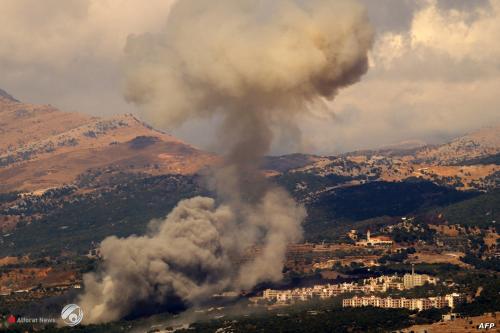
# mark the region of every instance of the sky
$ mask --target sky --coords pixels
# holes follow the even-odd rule
[[[376,31],[375,43],[370,54],[370,68],[360,82],[341,90],[335,99],[328,103],[328,112],[313,112],[301,121],[302,142],[289,142],[287,135],[277,135],[272,152],[278,154],[296,151],[323,154],[378,147],[408,140],[414,140],[435,143],[500,121],[500,10],[500,0],[360,0],[367,8],[368,15]],[[24,102],[54,105],[65,111],[75,111],[101,116],[139,112],[135,106],[127,103],[123,97],[123,68],[124,48],[129,37],[160,31],[167,21],[173,0],[43,0],[2,0],[0,4],[0,87]],[[179,129],[164,129],[175,135],[202,148],[213,150],[213,138],[218,119],[189,122]]]

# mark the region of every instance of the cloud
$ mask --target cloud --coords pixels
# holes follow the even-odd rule
[[[355,122],[350,122],[348,127],[338,121],[327,124],[320,120],[308,122],[305,126],[311,142],[317,144],[316,149],[326,152],[364,148],[371,148],[406,139],[419,139],[429,142],[436,142],[498,121],[498,107],[500,99],[495,92],[500,90],[500,42],[497,37],[500,32],[500,1],[492,0],[486,4],[471,7],[457,3],[455,7],[445,7],[438,1],[426,1],[414,12],[408,30],[398,31],[386,31],[378,35],[372,55],[371,67],[365,79],[360,83],[341,92],[331,108],[342,117],[353,109],[358,111]]]
[[[141,32],[157,29],[164,23],[172,1],[164,1],[154,0],[146,2],[141,2],[130,0],[120,0],[116,1],[106,0],[68,0],[64,1],[48,0],[43,2],[26,0],[4,0],[2,4],[0,15],[4,28],[0,30],[0,38],[3,42],[0,46],[0,60],[15,65],[26,65],[31,66],[39,64],[50,66],[55,70],[60,69],[83,58],[90,57],[109,59],[115,59],[120,56],[127,37],[131,32]]]
[[[379,0],[375,1],[371,0],[360,0],[367,9],[371,20],[376,27],[379,34],[389,31],[398,32],[407,31],[410,27],[412,18],[415,11],[422,6],[421,1],[409,0]]]
[[[372,65],[366,78],[360,85],[341,90],[337,99],[330,107],[337,116],[304,121],[301,126],[304,130],[302,146],[290,145],[285,135],[274,142],[273,151],[279,153],[297,149],[327,152],[369,147],[412,138],[433,141],[475,129],[495,120],[500,99],[497,95],[500,77],[499,6],[499,0],[382,0],[378,1],[362,0],[375,27],[377,34],[375,48],[371,55]],[[136,111],[122,99],[120,63],[127,37],[147,32],[156,33],[165,25],[171,2],[155,0],[145,2],[136,0],[107,1],[89,0],[48,1],[3,0],[0,18],[4,28],[0,30],[0,87],[23,100],[39,103],[51,103],[67,110],[78,110],[94,114],[107,114]],[[181,130],[175,131],[184,139],[204,147],[213,148],[206,135],[215,135],[207,130],[213,123],[200,121],[195,124],[189,123]],[[358,110],[356,123],[337,121],[348,116],[349,110]]]
[[[132,110],[123,100],[120,87],[121,79],[120,61],[127,37],[132,33],[139,33],[158,29],[165,23],[172,1],[152,0],[147,2],[132,0],[69,0],[65,1],[51,0],[44,1],[16,0],[4,0],[1,5],[0,18],[2,25],[0,32],[0,86],[25,101],[37,103],[51,103],[64,109],[73,111],[77,110],[95,114],[106,114],[128,112]]]

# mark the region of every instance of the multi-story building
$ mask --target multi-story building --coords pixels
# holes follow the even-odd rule
[[[454,308],[456,305],[461,303],[464,302],[465,298],[463,294],[455,293],[451,293],[453,294],[447,294],[445,297],[448,303],[448,305],[450,308]]]
[[[437,283],[437,278],[424,274],[415,274],[413,265],[412,268],[412,273],[410,274],[406,274],[403,276],[403,280],[404,288],[406,289],[410,289],[418,286],[422,286],[427,283],[436,285],[435,284]]]
[[[263,298],[268,299],[276,299],[278,295],[280,292],[279,290],[267,289],[263,291]]]
[[[403,281],[401,277],[396,275],[391,276],[384,276],[368,278],[363,280],[364,284],[369,286],[370,290],[368,291],[377,292],[385,292],[390,289],[404,290],[404,286]]]
[[[390,246],[394,244],[393,240],[389,237],[385,236],[378,236],[372,237],[369,229],[366,234],[366,240],[362,240],[355,242],[356,246],[365,246],[363,247],[372,246]]]
[[[354,307],[371,306],[385,308],[406,308],[412,310],[416,310],[420,311],[432,308],[440,308],[447,307],[454,308],[457,304],[463,300],[463,296],[457,293],[449,294],[448,295],[425,298],[394,298],[388,297],[384,298],[373,296],[362,296],[364,297],[355,296],[351,298],[347,298],[342,301],[343,307]]]
[[[307,288],[298,288],[286,290],[278,290],[266,289],[263,293],[263,299],[270,301],[274,301],[282,303],[287,303],[299,300],[306,300],[314,298],[328,298],[340,295],[340,294],[350,292],[367,294],[377,292],[386,292],[391,289],[402,290],[412,288],[424,282],[436,283],[437,279],[426,275],[421,275],[415,274],[412,270],[412,274],[407,274],[413,279],[409,280],[396,275],[375,277],[362,280],[360,283],[348,283],[317,285]],[[422,307],[425,305],[416,305],[412,307]],[[403,307],[411,307],[409,305]]]

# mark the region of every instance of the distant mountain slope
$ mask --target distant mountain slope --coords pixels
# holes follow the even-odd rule
[[[92,121],[91,117],[79,114],[63,112],[49,105],[39,105],[27,104],[18,102],[14,99],[3,97],[0,96],[0,156],[4,156],[26,145],[32,144],[45,139],[51,136],[55,136]]]
[[[180,199],[197,195],[211,195],[198,173],[202,169],[219,161],[217,157],[152,128],[131,115],[121,115],[105,119],[61,111],[51,106],[40,106],[22,103],[3,91],[0,97],[0,255],[57,253],[71,251],[85,253],[105,237],[113,234],[121,236],[144,233],[149,220],[164,216]],[[419,143],[409,142],[374,151],[361,151],[332,156],[293,154],[266,158],[263,167],[270,180],[288,189],[308,210],[308,218],[304,225],[306,240],[336,239],[346,231],[377,219],[383,220],[448,206],[443,213],[450,221],[460,219],[463,211],[468,214],[482,204],[478,191],[456,191],[458,190],[486,190],[491,193],[499,185],[498,144],[495,137],[496,129],[486,129],[486,134],[474,133],[443,145],[419,147]],[[483,221],[487,208],[477,208],[479,221]],[[490,207],[498,202],[496,197],[488,201]],[[23,193],[3,193],[17,191]]]
[[[279,156],[266,156],[264,160],[263,169],[268,170],[279,172],[285,172],[289,170],[303,167],[315,162],[319,159],[316,156],[312,155],[295,153],[297,154],[291,154]]]
[[[440,211],[445,219],[451,224],[459,224],[469,226],[478,226],[482,228],[498,228],[498,224],[500,223],[500,190],[496,190],[477,197],[450,205],[441,210]]]
[[[430,182],[426,181],[384,182],[377,181],[361,185],[343,188],[325,193],[311,204],[311,211],[315,213],[313,219],[315,222],[334,217],[338,219],[359,220],[382,216],[401,216],[434,206],[441,206],[467,199],[476,195],[475,193],[462,192],[436,185]]]
[[[428,145],[423,141],[419,140],[405,140],[400,142],[389,144],[379,148],[379,150],[388,150],[399,151],[415,149],[423,147]]]
[[[215,156],[197,149],[169,135],[155,130],[131,115],[122,115],[106,119],[61,111],[51,106],[43,106],[21,103],[2,91],[0,98],[0,192],[15,191],[36,191],[72,183],[87,172],[107,173],[120,172],[145,173],[150,175],[169,174],[191,174],[215,162]]]
[[[500,153],[500,124],[485,128],[457,138],[448,143],[435,147],[426,147],[417,152],[416,159],[424,161],[428,163],[434,163],[442,165],[458,165],[464,161],[497,154]]]
[[[4,99],[9,100],[13,102],[19,102],[19,101],[5,91],[1,89],[0,90],[0,99]]]
[[[83,254],[95,246],[106,237],[112,235],[123,237],[133,234],[144,234],[150,221],[155,218],[163,218],[181,199],[202,194],[196,176],[186,175],[166,175],[143,178],[128,175],[115,186],[86,193],[79,193],[72,188],[50,191],[38,196],[28,195],[11,204],[4,211],[0,210],[0,231],[2,227],[2,214],[22,216],[16,228],[7,230],[0,234],[0,257],[11,254],[39,257],[49,254],[57,254],[64,250]],[[2,199],[0,195],[0,208],[2,205]]]
[[[356,151],[335,156],[320,156],[301,154],[296,154],[267,158],[265,166],[276,176],[290,180],[296,179],[296,186],[289,186],[290,190],[303,193],[323,191],[333,186],[330,179],[333,175],[344,177],[345,187],[372,181],[401,181],[411,178],[419,178],[432,181],[437,184],[449,186],[462,190],[490,190],[497,187],[500,182],[500,125],[479,130],[441,145],[427,145],[419,148],[419,143],[412,142],[385,147],[379,150]],[[336,187],[343,186],[337,182]],[[317,184],[325,184],[322,188]]]

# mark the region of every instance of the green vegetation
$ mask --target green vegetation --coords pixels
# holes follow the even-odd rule
[[[494,257],[489,257],[484,259],[479,257],[478,257],[470,252],[468,252],[461,260],[464,262],[469,264],[473,266],[477,269],[493,270],[499,272],[500,272],[500,258]]]
[[[94,194],[76,196],[68,200],[64,200],[53,206],[48,211],[42,201],[39,208],[47,212],[42,218],[30,223],[22,223],[9,235],[2,238],[3,243],[0,249],[0,256],[13,255],[24,255],[31,254],[32,257],[50,255],[56,255],[62,252],[84,253],[106,237],[112,235],[123,237],[133,234],[143,234],[146,230],[148,224],[152,219],[164,217],[176,205],[179,200],[201,194],[196,178],[185,176],[159,176],[142,179],[133,179],[128,182],[116,186],[111,190]],[[34,206],[26,208],[30,211],[36,211]]]
[[[465,282],[468,287],[481,287],[480,295],[476,297],[472,303],[465,303],[458,306],[455,311],[465,316],[477,316],[483,314],[483,313],[500,311],[500,277],[497,275],[478,275],[474,276],[470,276]]]
[[[402,216],[414,212],[435,206],[442,206],[469,198],[475,194],[461,192],[448,188],[439,186],[427,181],[417,181],[413,182],[373,182],[357,186],[342,188],[334,192],[327,193],[321,197],[311,205],[314,208],[315,216],[318,220],[334,217],[342,217],[351,220],[361,220],[379,216]]]
[[[492,155],[491,155],[469,159],[457,163],[454,165],[474,165],[483,164],[481,165],[493,164],[500,165],[500,153]]]
[[[107,174],[104,169],[97,173],[84,174],[79,180],[81,186],[92,187],[97,183],[106,185],[103,190],[97,190],[89,194],[78,194],[76,187],[71,186],[49,191],[42,196],[20,200],[6,209],[5,214],[22,216],[20,223],[11,234],[0,238],[0,255],[31,254],[41,252],[40,255],[56,254],[62,251],[84,252],[93,247],[105,237],[113,234],[122,237],[132,234],[143,234],[150,219],[164,217],[179,200],[206,192],[198,184],[197,177],[183,176],[167,176],[149,177],[119,173]],[[424,181],[395,182],[375,182],[318,193],[317,197],[306,200],[308,217],[304,226],[306,239],[310,241],[346,241],[345,234],[349,229],[371,228],[393,222],[399,216],[425,210],[430,207],[441,206],[462,200],[474,202],[475,193],[465,193]],[[307,197],[313,192],[335,185],[351,178],[334,175],[323,177],[308,172],[284,173],[273,180],[293,191],[296,197]],[[398,243],[432,239],[432,231],[426,228],[418,235],[412,232],[396,231],[391,235]],[[0,202],[10,202],[16,198],[16,193],[1,195]],[[447,212],[451,217],[460,205],[455,203]],[[498,197],[491,193],[487,198],[495,198],[488,207],[498,204]],[[463,209],[455,213],[463,220]]]
[[[321,176],[313,173],[303,172],[287,172],[275,177],[274,176],[273,181],[287,189],[294,197],[300,200],[310,195],[315,192],[334,186],[338,185],[347,181],[354,179],[353,177],[349,177],[332,174],[325,176]]]
[[[427,324],[440,321],[442,319],[442,315],[443,315],[449,312],[451,310],[447,307],[439,309],[437,308],[433,308],[426,310],[420,311],[422,312],[417,313],[415,320],[415,324]]]
[[[411,264],[401,263],[391,263],[381,266],[344,269],[342,273],[350,275],[389,275],[396,274],[400,275],[411,272],[412,268]],[[437,264],[419,263],[414,265],[415,272],[419,274],[426,274],[439,277],[442,281],[454,277],[460,272],[466,272],[459,266],[451,264]]]
[[[14,192],[8,192],[4,193],[0,193],[0,204],[2,203],[6,203],[11,202],[18,198],[19,194],[20,193]]]
[[[466,226],[475,226],[483,228],[495,227],[499,233],[500,211],[500,190],[498,189],[488,193],[486,193],[467,200],[450,205],[440,210],[447,221],[451,224],[458,224]],[[496,224],[492,222],[496,220]]]
[[[395,253],[387,254],[383,256],[378,260],[380,264],[385,264],[388,262],[401,262],[405,261],[408,257],[408,254],[412,254],[416,252],[415,248],[410,248],[406,249],[403,249]]]
[[[425,224],[421,226],[423,230],[416,231],[414,230],[410,231],[403,229],[394,229],[390,234],[391,238],[397,243],[412,243],[421,240],[428,242],[432,241],[435,234],[435,231],[431,229]]]
[[[294,169],[303,167],[311,163],[312,157],[311,155],[296,153],[295,154],[291,154],[279,156],[267,156],[264,158],[263,169],[268,170],[274,170],[280,172],[285,172]]]
[[[343,232],[352,228],[358,228],[358,222],[368,220],[375,223],[385,220],[385,222],[391,221],[390,217],[396,217],[426,211],[434,207],[443,206],[474,197],[478,193],[462,192],[447,187],[439,186],[427,181],[416,180],[408,182],[373,182],[351,187],[346,187],[323,193],[316,199],[307,205],[308,217],[304,226],[307,240],[333,240],[339,237],[340,227],[345,226]],[[396,237],[400,236],[401,240],[412,238],[402,233]]]
[[[363,308],[337,308],[301,310],[297,311],[291,310],[284,310],[284,312],[272,312],[268,314],[254,315],[250,317],[236,318],[232,318],[224,320],[216,320],[207,322],[195,323],[189,329],[178,332],[213,332],[222,327],[231,328],[231,332],[315,332],[319,333],[324,332],[384,332],[391,330],[400,329],[411,325],[412,321],[410,318],[411,311],[402,309],[384,309],[369,307]]]

